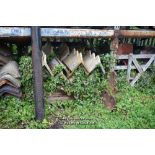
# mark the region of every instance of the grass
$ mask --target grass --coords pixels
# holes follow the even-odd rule
[[[65,122],[65,128],[93,128],[91,129],[100,128],[104,128],[108,129],[113,128],[143,128],[155,128],[155,107],[154,105],[155,103],[153,98],[145,98],[146,95],[138,91],[133,89],[120,90],[120,91],[117,95],[117,110],[113,111],[107,110],[101,102],[92,103],[91,101],[82,101],[82,105],[79,105],[78,101],[72,101],[56,102],[52,104],[50,103],[46,103],[46,118],[43,123],[35,121],[34,114],[34,104],[27,102],[22,101],[17,99],[13,97],[7,97],[0,102],[1,103],[0,110],[3,112],[0,116],[0,128],[49,128],[54,122],[54,118],[59,118],[60,120],[64,119],[68,119],[70,123]],[[140,99],[143,95],[145,99]]]

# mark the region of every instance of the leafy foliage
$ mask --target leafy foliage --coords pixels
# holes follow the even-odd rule
[[[155,114],[154,97],[155,87],[154,74],[146,73],[136,87],[131,87],[126,81],[126,72],[119,72],[117,81],[118,91],[115,97],[116,97],[117,107],[112,111],[106,109],[102,101],[102,93],[107,87],[107,77],[102,75],[99,68],[93,71],[89,76],[85,73],[84,69],[80,66],[74,73],[71,80],[67,80],[60,74],[64,68],[62,66],[58,66],[54,72],[55,76],[52,77],[48,74],[44,72],[44,85],[45,95],[48,95],[48,93],[52,93],[62,88],[68,95],[74,96],[75,100],[61,101],[57,101],[53,103],[46,102],[46,116],[43,122],[39,122],[35,121],[34,112],[33,90],[32,85],[33,81],[32,72],[32,62],[30,57],[21,57],[19,62],[20,70],[22,76],[21,80],[22,84],[22,89],[24,96],[21,100],[10,96],[2,97],[0,99],[0,108],[1,112],[0,117],[0,128],[48,128],[56,122],[56,118],[69,120],[64,122],[64,128],[155,128]],[[110,70],[111,60],[113,63],[112,57],[108,55],[102,58],[103,65],[107,68],[107,71]],[[148,80],[147,85],[143,85],[143,80]]]
[[[21,82],[24,94],[24,96],[25,100],[30,101],[34,100],[33,99],[33,92],[32,85],[33,87],[32,73],[32,61],[30,57],[22,56],[19,62],[19,68],[21,75],[22,79],[21,77]]]
[[[116,60],[113,54],[111,53],[106,53],[108,54],[103,55],[105,54],[102,55],[101,60],[102,63],[107,72],[111,71],[114,66],[116,62]]]

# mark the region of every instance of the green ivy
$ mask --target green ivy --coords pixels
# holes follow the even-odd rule
[[[102,101],[102,93],[107,87],[107,75],[102,75],[98,67],[89,75],[86,74],[84,68],[81,66],[74,72],[70,80],[65,79],[63,75],[62,77],[63,66],[59,66],[55,69],[53,78],[49,73],[44,71],[44,82],[45,100],[48,94],[55,92],[62,88],[66,94],[74,96],[75,100],[58,101],[51,103],[47,101],[45,103],[46,114],[45,118],[42,123],[35,120],[34,112],[33,89],[32,62],[31,57],[22,56],[19,62],[19,66],[21,74],[21,78],[23,97],[22,99],[18,99],[14,97],[8,96],[4,97],[0,97],[0,128],[50,128],[55,122],[56,118],[62,118],[73,119],[76,121],[72,124],[64,124],[64,128],[106,128],[155,128],[155,113],[154,98],[153,98],[155,90],[155,75],[153,70],[150,72],[146,72],[146,75],[142,76],[141,79],[135,87],[131,87],[126,81],[126,72],[118,72],[117,75],[118,78],[117,81],[118,92],[115,96],[117,104],[116,108],[113,111],[107,110]],[[103,64],[108,72],[111,68],[111,62],[116,61],[109,55],[105,55],[107,56],[101,58]],[[78,122],[83,121],[89,119],[89,124],[84,124]],[[143,85],[145,80],[146,80],[145,85]]]

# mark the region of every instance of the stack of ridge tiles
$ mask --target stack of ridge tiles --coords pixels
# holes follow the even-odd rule
[[[6,47],[0,47],[0,96],[9,95],[15,96],[19,98],[23,97],[22,96],[21,88],[21,84],[19,80],[20,77],[18,65],[15,61],[12,60],[11,53]]]

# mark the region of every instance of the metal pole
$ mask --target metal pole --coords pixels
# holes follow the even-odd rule
[[[41,45],[40,32],[40,28],[36,26],[33,26],[31,30],[33,31],[31,33],[32,37],[32,61],[33,69],[34,85],[34,90],[35,106],[35,111],[36,119],[39,120],[43,120],[44,116],[44,101],[43,90],[43,86],[42,69],[42,60]]]
[[[124,37],[129,37],[144,38],[151,37],[155,37],[155,31],[153,30],[154,31],[146,30],[120,30],[119,32],[119,36]]]

